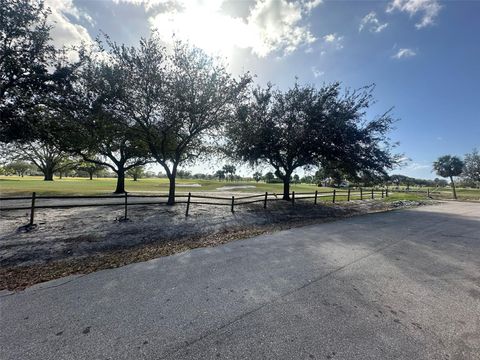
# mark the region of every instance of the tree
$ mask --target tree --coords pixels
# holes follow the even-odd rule
[[[153,36],[149,39],[142,39],[139,46],[129,48],[109,42],[110,52],[109,61],[122,67],[124,71],[123,77],[128,85],[122,111],[137,125],[141,132],[141,137],[148,146],[152,156],[164,169],[169,180],[169,191],[168,204],[173,205],[175,201],[175,182],[178,167],[185,163],[191,163],[206,153],[211,152],[219,131],[231,115],[251,78],[248,74],[235,79],[229,74],[224,66],[207,55],[201,50],[179,42],[175,43],[171,52],[167,54],[157,37]]]
[[[271,172],[267,172],[264,176],[264,179],[266,183],[270,183],[275,179],[275,175]]]
[[[437,174],[438,175],[446,178],[450,178],[453,194],[454,199],[457,199],[457,196],[453,177],[458,176],[462,174],[463,167],[464,165],[461,159],[455,156],[445,155],[440,157],[433,163],[433,167]]]
[[[480,155],[477,149],[473,149],[472,152],[465,155],[463,172],[463,176],[473,182],[477,184],[477,187],[480,186]]]
[[[0,0],[1,13],[0,18],[0,141],[8,143],[14,141],[32,141],[37,138],[37,131],[42,127],[38,124],[42,119],[37,116],[35,108],[46,101],[44,95],[49,93],[59,84],[68,83],[71,74],[72,64],[62,66],[58,59],[58,53],[51,43],[50,35],[51,26],[47,24],[47,17],[51,11],[45,8],[43,0]]]
[[[293,180],[295,184],[301,183],[300,182],[300,178],[298,174],[296,174],[293,176]]]
[[[129,170],[146,164],[150,161],[147,145],[138,137],[138,130],[131,124],[130,119],[125,113],[118,110],[123,104],[129,84],[124,77],[123,71],[115,64],[93,52],[82,49],[82,65],[77,68],[72,88],[59,95],[58,105],[55,113],[56,121],[53,135],[50,140],[55,142],[58,147],[68,152],[79,156],[85,161],[98,166],[110,168],[117,176],[117,181],[115,193],[125,193],[125,176]]]
[[[261,180],[263,176],[261,172],[257,171],[253,173],[253,178],[257,183]]]
[[[105,170],[106,166],[96,163],[95,163],[83,161],[76,165],[76,170],[83,171],[87,173],[89,177],[89,180],[93,180],[93,176]]]
[[[37,142],[29,142],[12,144],[7,148],[10,157],[18,161],[28,161],[32,163],[43,173],[45,181],[53,181],[54,173],[58,172],[67,167],[71,166],[72,161],[68,159],[68,155],[51,144]]]
[[[251,99],[239,107],[235,121],[230,122],[227,130],[228,138],[225,148],[230,155],[237,159],[250,162],[253,166],[260,162],[270,164],[275,170],[275,174],[284,183],[283,200],[290,200],[290,184],[292,174],[296,168],[312,166],[316,164],[335,164],[339,169],[353,178],[360,178],[366,176],[387,176],[387,170],[393,167],[398,157],[389,153],[392,147],[388,141],[387,134],[391,127],[393,120],[387,112],[370,121],[366,120],[366,111],[373,101],[373,86],[351,92],[347,90],[344,95],[340,95],[340,84],[336,83],[324,86],[318,90],[310,86],[301,86],[296,82],[293,87],[285,92],[274,90],[270,84],[265,88],[257,88],[253,90]]]
[[[225,178],[225,171],[223,170],[217,170],[214,176],[220,181],[224,180]]]
[[[127,171],[127,175],[133,178],[133,181],[137,181],[145,175],[145,171],[143,166],[138,166],[132,168]]]
[[[229,173],[229,177],[230,181],[233,181],[234,176],[236,172],[236,166],[227,164],[223,166],[223,170],[227,176]]]
[[[15,161],[8,163],[5,167],[6,174],[7,173],[13,173],[17,175],[18,176],[24,177],[25,174],[32,170],[32,164],[28,162],[24,161]]]

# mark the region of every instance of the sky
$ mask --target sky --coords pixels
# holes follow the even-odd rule
[[[392,172],[420,178],[435,178],[431,163],[441,155],[449,154],[462,156],[476,147],[480,149],[480,26],[480,1],[396,0],[383,1],[267,0],[45,0],[51,10],[52,40],[57,46],[72,45],[92,41],[103,32],[117,42],[134,45],[154,29],[167,45],[175,38],[185,40],[224,60],[232,73],[237,74],[248,71],[256,75],[256,82],[261,85],[271,82],[281,89],[288,89],[298,76],[299,82],[320,86],[325,83],[340,81],[345,87],[357,88],[374,83],[376,103],[367,113],[370,118],[393,107],[392,114],[398,120],[391,134],[392,141],[400,143],[396,150],[410,160],[406,165]],[[219,164],[197,165],[193,167],[193,172],[213,172]],[[243,168],[241,172],[245,174],[253,171]]]

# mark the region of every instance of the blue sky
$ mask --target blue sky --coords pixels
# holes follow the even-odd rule
[[[177,38],[185,39],[212,53],[226,59],[233,73],[249,71],[257,75],[257,83],[264,84],[270,80],[281,88],[289,87],[298,75],[299,81],[321,85],[325,82],[340,81],[353,88],[375,83],[377,104],[371,109],[370,117],[394,106],[393,115],[399,119],[391,135],[392,140],[401,142],[398,150],[411,159],[409,164],[394,172],[421,178],[434,178],[435,174],[431,172],[431,164],[439,155],[452,154],[461,156],[475,147],[480,148],[480,20],[480,1],[395,0],[391,1],[325,1],[313,0],[297,1],[275,0],[231,1],[213,0],[114,0],[110,1],[76,0],[46,0],[52,10],[53,40],[58,45],[76,44],[82,41],[92,41],[102,30],[119,42],[135,44],[141,36],[148,36],[150,29],[155,28],[166,43],[171,42],[173,32]],[[203,166],[196,166],[194,170],[204,170]]]

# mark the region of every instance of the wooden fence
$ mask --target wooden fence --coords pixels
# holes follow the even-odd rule
[[[34,191],[31,196],[13,197],[1,197],[2,206],[0,207],[0,211],[26,210],[30,210],[30,218],[29,223],[24,227],[34,227],[35,209],[42,209],[68,208],[83,207],[112,206],[122,206],[124,209],[124,214],[120,221],[128,220],[128,211],[129,207],[139,205],[165,205],[167,201],[154,201],[154,199],[165,199],[169,196],[163,194],[155,195],[141,195],[125,193],[124,195],[75,196],[37,196]],[[262,194],[235,197],[213,196],[190,194],[192,193],[175,195],[175,204],[186,204],[185,216],[189,216],[190,209],[192,205],[201,205],[228,206],[233,214],[235,207],[262,202],[264,210],[268,207],[268,203],[274,201],[282,200],[282,194],[270,193],[266,192]],[[334,203],[340,200],[362,200],[388,197],[389,194],[388,189],[384,190],[364,189],[361,188],[357,190],[339,190],[335,189],[330,192],[294,192],[290,193],[291,201],[291,205],[294,206],[296,201],[303,200],[312,199],[315,205],[319,200],[324,199],[330,200]],[[38,204],[39,201],[46,200],[68,200],[70,199],[76,200],[89,199],[111,199],[120,200],[120,202],[104,202],[71,204]],[[29,201],[29,206],[4,206],[5,202],[11,201]],[[131,201],[136,199],[141,199],[140,201]],[[143,199],[153,199],[148,201]]]

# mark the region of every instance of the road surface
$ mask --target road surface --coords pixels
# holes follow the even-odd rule
[[[82,276],[70,277],[42,284],[16,294],[0,293],[0,355],[1,359],[262,359],[480,359],[480,203],[453,203],[354,217],[336,222],[298,228],[230,243],[219,247],[198,249],[175,255]]]

